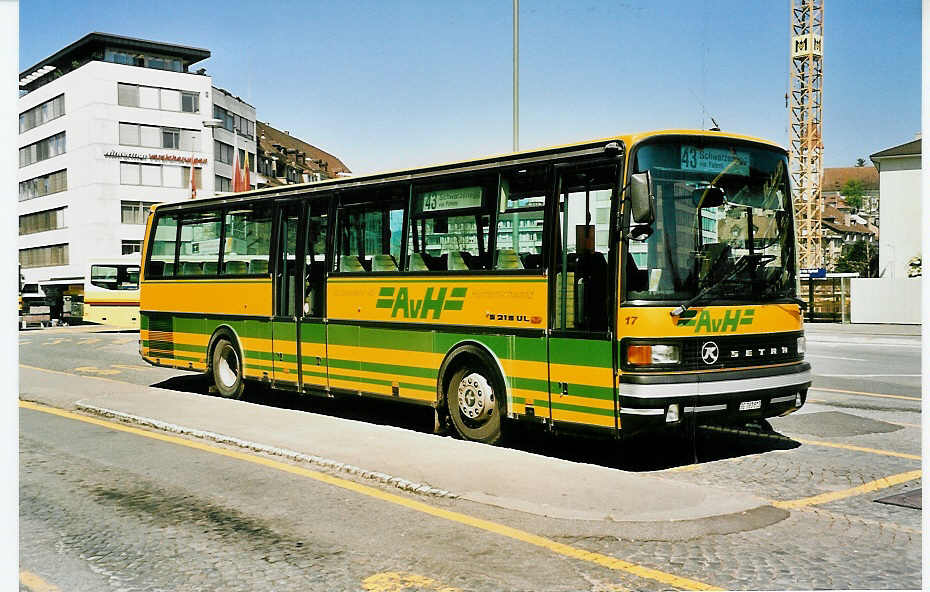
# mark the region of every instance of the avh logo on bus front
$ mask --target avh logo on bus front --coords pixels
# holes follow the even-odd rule
[[[442,311],[447,310],[462,311],[467,289],[466,287],[455,287],[450,290],[446,287],[426,287],[422,298],[411,298],[408,287],[397,288],[395,293],[395,287],[380,287],[376,308],[390,309],[392,318],[426,319],[429,313],[432,319],[439,319]]]
[[[725,310],[722,315],[720,313],[714,314],[707,310],[701,310],[699,315],[696,310],[685,311],[677,320],[677,326],[695,327],[694,333],[709,332],[735,332],[740,325],[752,325],[755,309],[749,308],[747,309],[733,309]]]

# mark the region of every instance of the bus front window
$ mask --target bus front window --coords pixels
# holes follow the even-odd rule
[[[650,171],[656,198],[656,220],[653,234],[643,242],[630,241],[625,270],[627,299],[681,303],[711,287],[707,298],[725,301],[760,302],[796,297],[794,239],[786,156],[777,150],[735,143],[687,137],[679,141],[660,141],[645,145],[636,152],[634,171]]]

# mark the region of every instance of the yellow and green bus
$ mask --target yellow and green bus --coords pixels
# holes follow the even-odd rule
[[[674,130],[630,135],[400,171],[273,188],[153,207],[147,223],[141,286],[140,354],[151,364],[207,372],[221,395],[238,398],[251,380],[308,394],[382,397],[433,407],[465,439],[496,443],[505,419],[541,423],[553,429],[592,428],[617,436],[641,430],[701,422],[742,422],[789,413],[803,406],[812,377],[805,353],[786,150],[768,142],[720,132]]]

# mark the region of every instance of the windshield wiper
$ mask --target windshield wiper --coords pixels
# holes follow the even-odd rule
[[[774,260],[776,256],[757,254],[748,254],[740,257],[735,263],[731,272],[715,282],[706,287],[693,297],[670,312],[670,316],[679,316],[712,291],[721,285],[749,267],[748,264],[752,264],[754,268],[762,266]]]

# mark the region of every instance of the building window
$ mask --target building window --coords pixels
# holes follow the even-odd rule
[[[190,166],[147,164],[120,162],[120,185],[138,185],[180,188],[190,188]],[[202,169],[196,166],[194,174],[195,186],[199,189],[202,183]]]
[[[254,139],[255,131],[255,122],[246,118],[228,111],[220,106],[214,105],[214,117],[222,121],[224,129],[231,132],[238,131],[239,135],[246,137],[250,139]]]
[[[119,123],[119,141],[121,145],[185,150],[190,151],[200,151],[200,134],[197,130],[152,126],[123,122]]]
[[[19,234],[20,236],[58,229],[65,227],[64,216],[65,207],[49,210],[19,216]]]
[[[122,106],[138,107],[171,111],[199,112],[199,93],[178,90],[121,83],[118,83],[118,104]]]
[[[24,201],[38,197],[67,190],[67,170],[62,170],[50,174],[23,181],[19,183],[19,201]]]
[[[233,154],[234,147],[216,140],[214,141],[215,153],[215,159],[219,162],[227,164],[232,164]]]
[[[199,112],[199,94],[191,92],[182,92],[182,111],[185,112],[195,113]]]
[[[145,223],[150,207],[157,202],[129,201],[121,201],[121,223],[126,224],[136,224],[140,225]]]
[[[66,143],[65,132],[64,131],[19,149],[19,154],[20,168],[65,153]]]
[[[177,128],[162,128],[162,147],[169,149],[178,149],[180,142],[180,130]]]
[[[176,58],[127,52],[108,49],[105,53],[104,60],[108,62],[126,65],[179,72],[183,72],[183,65],[180,59]]]
[[[64,99],[64,95],[62,94],[24,112],[19,115],[19,128],[20,134],[57,118],[65,114]]]
[[[59,244],[47,246],[22,249],[19,250],[19,259],[20,265],[24,268],[33,268],[38,267],[67,265],[69,261],[68,244]]]
[[[217,175],[215,177],[215,185],[214,192],[227,192],[231,191],[231,179],[230,179]]]
[[[142,240],[121,240],[121,249],[122,255],[130,255],[134,254],[141,253]]]

